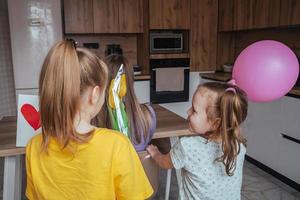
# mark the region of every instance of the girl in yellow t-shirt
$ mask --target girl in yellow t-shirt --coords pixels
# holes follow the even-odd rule
[[[97,56],[85,49],[77,48],[73,41],[67,40],[56,44],[49,52],[43,64],[39,82],[40,107],[42,132],[31,139],[26,148],[26,163],[27,181],[26,196],[31,200],[51,199],[55,200],[66,199],[101,199],[105,200],[116,199],[122,199],[139,200],[148,198],[153,192],[136,152],[131,143],[127,138],[118,132],[108,129],[97,128],[91,125],[91,121],[101,109],[104,101],[107,78],[107,67]]]

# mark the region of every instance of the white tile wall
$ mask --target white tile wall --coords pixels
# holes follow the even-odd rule
[[[16,116],[16,104],[13,74],[12,58],[11,51],[10,37],[9,28],[9,22],[8,15],[7,0],[0,0],[0,120],[4,116]]]

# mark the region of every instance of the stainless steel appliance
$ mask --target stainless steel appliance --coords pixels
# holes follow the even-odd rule
[[[168,53],[179,52],[183,52],[183,33],[163,32],[154,32],[150,33],[150,53]]]
[[[156,59],[154,60],[150,60],[151,75],[150,84],[150,101],[153,103],[158,103],[179,102],[188,101],[189,97],[189,59]]]
[[[49,50],[56,42],[61,41],[63,37],[61,9],[61,0],[21,0],[23,1],[15,0],[9,0],[8,4],[10,31],[12,53],[13,67],[15,86],[17,96],[20,94],[37,94],[38,90],[38,79],[43,62]]]

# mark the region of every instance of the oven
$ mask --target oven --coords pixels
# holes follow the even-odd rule
[[[156,59],[150,60],[151,77],[150,82],[150,101],[153,103],[161,103],[178,102],[189,101],[189,59],[183,58],[185,59]]]

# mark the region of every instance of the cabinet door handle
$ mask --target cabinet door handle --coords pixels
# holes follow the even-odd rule
[[[300,140],[293,137],[287,135],[283,133],[281,133],[281,135],[283,138],[294,142],[300,144]]]

